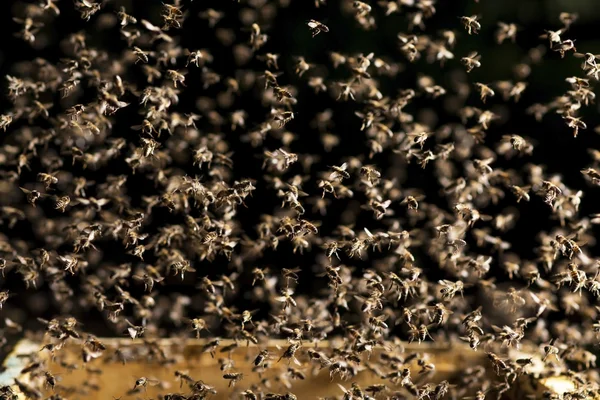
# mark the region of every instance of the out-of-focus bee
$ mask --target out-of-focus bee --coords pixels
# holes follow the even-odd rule
[[[240,382],[243,378],[244,377],[243,373],[227,373],[223,375],[223,378],[229,381],[229,387],[235,386],[236,383]]]

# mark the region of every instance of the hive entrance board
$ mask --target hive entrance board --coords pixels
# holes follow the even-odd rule
[[[390,386],[389,380],[384,380],[366,368],[350,380],[345,381],[336,376],[331,380],[328,368],[318,369],[307,359],[305,351],[299,352],[298,360],[299,364],[284,359],[277,361],[290,342],[285,341],[270,341],[264,345],[242,342],[230,351],[222,351],[235,343],[230,340],[221,340],[213,358],[206,348],[207,340],[156,340],[157,348],[162,348],[165,357],[149,357],[148,347],[141,340],[102,339],[107,348],[102,357],[92,360],[83,366],[81,348],[75,345],[65,348],[61,366],[59,361],[46,357],[50,372],[59,378],[54,392],[69,399],[101,400],[120,399],[148,399],[167,394],[182,394],[187,395],[191,393],[188,383],[182,383],[174,371],[182,371],[196,381],[200,380],[217,392],[206,397],[212,399],[242,399],[241,392],[266,379],[270,384],[272,393],[294,393],[298,399],[341,398],[343,391],[339,384],[349,389],[352,382],[356,382],[364,389],[370,385],[385,383],[392,390],[402,390],[400,386]],[[435,372],[427,376],[426,381],[439,382],[443,380],[454,381],[470,367],[486,364],[485,352],[474,352],[461,346],[451,348],[446,346],[427,344],[405,344],[403,354],[405,358],[413,354],[425,355],[435,366]],[[21,372],[30,361],[27,354],[40,354],[41,344],[22,339],[3,363],[5,368],[0,377],[0,385],[14,385],[15,379],[28,386],[37,378]],[[265,369],[260,375],[252,371],[254,359],[262,349],[268,349],[271,355],[269,362],[274,367]],[[366,366],[381,363],[381,354],[387,349],[375,348],[370,356],[364,355],[361,365]],[[303,350],[310,348],[320,351],[336,348],[335,344],[324,341],[318,344],[304,343]],[[243,373],[243,379],[230,387],[223,375],[228,372]],[[409,364],[413,381],[418,384],[420,368],[415,361]],[[231,371],[222,371],[218,360],[228,358],[234,362]],[[290,367],[305,374],[305,379],[292,379],[285,371]],[[148,378],[152,383],[136,391],[132,390],[137,380],[142,377]],[[118,347],[131,359],[124,364],[113,357]],[[46,388],[44,393],[38,393],[46,398],[53,393],[50,388]],[[20,400],[26,398],[15,385]],[[539,386],[537,392],[548,388]]]

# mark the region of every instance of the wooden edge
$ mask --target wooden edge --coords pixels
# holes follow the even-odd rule
[[[568,376],[564,375],[557,375],[559,376],[554,376],[542,378],[538,380],[538,394],[542,399],[544,392],[549,392],[561,396],[562,399],[565,394],[574,392],[577,390],[578,386],[574,379]],[[588,396],[584,399],[591,400],[596,400],[600,399],[600,396],[597,395],[593,396]]]
[[[29,360],[25,357],[21,357],[20,355],[30,354],[30,353],[39,351],[40,345],[28,339],[21,339],[14,347],[11,352],[7,355],[2,364],[3,368],[3,372],[0,375],[0,386],[8,386],[12,388],[17,395],[19,400],[26,398],[24,396],[15,384],[15,378],[19,378],[22,377],[21,371],[28,364]],[[24,379],[25,383],[27,383],[25,377]]]
[[[124,338],[99,338],[100,341],[110,346],[122,346],[141,345],[147,342],[153,342],[162,346],[189,347],[203,346],[217,338],[206,339],[206,338],[197,339],[193,338],[181,339],[147,339],[138,338],[134,339]],[[242,347],[266,347],[273,348],[279,346],[282,348],[289,346],[290,342],[285,339],[272,339],[265,342],[256,344],[252,342],[247,343],[244,339],[220,339],[219,348],[237,343]],[[453,346],[429,342],[425,342],[420,344],[416,343],[402,342],[399,344],[408,352],[428,352],[451,351],[457,347]],[[303,348],[315,347],[322,348],[335,348],[345,343],[341,340],[322,340],[317,342],[303,341]],[[377,350],[384,350],[384,346],[373,346]]]
[[[443,353],[449,353],[456,364],[444,362],[442,368],[462,368],[458,365],[466,361],[474,365],[484,362],[485,353],[469,351],[471,349],[463,349],[461,345],[452,346],[428,342],[419,344],[402,342],[397,344],[407,353],[425,353],[436,354],[443,357]],[[21,371],[29,361],[24,355],[38,352],[42,344],[26,339],[21,339],[3,361],[4,370],[0,375],[0,386],[10,386],[17,393],[20,400],[25,398],[16,386],[14,379],[22,377]],[[186,339],[180,340],[164,339],[99,338],[107,347],[130,346],[139,346],[149,341],[168,348],[173,347],[185,348],[186,354],[196,354],[205,345],[215,339]],[[576,383],[567,376],[555,376],[536,379],[532,377],[536,392],[540,396],[546,391],[559,395],[576,390]],[[221,348],[235,343],[239,344],[238,351],[243,350],[247,347],[252,348],[284,349],[291,343],[285,339],[271,340],[257,344],[240,340],[220,339],[219,346]],[[326,349],[341,346],[343,341],[335,341],[305,342],[303,347]],[[375,354],[387,350],[382,346],[375,346],[373,350]],[[529,352],[519,352],[511,354],[513,357],[524,356]],[[28,383],[25,375],[21,381]],[[71,346],[75,346],[75,342],[71,342]]]

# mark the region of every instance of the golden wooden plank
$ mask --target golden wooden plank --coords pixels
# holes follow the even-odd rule
[[[229,353],[223,353],[219,350],[233,344],[233,340],[221,340],[214,358],[202,349],[208,340],[177,340],[163,339],[155,341],[164,351],[167,358],[172,358],[172,363],[163,366],[159,361],[132,361],[125,364],[107,360],[117,347],[129,352],[145,352],[143,340],[117,339],[100,339],[108,347],[103,356],[85,364],[93,369],[100,370],[102,374],[92,373],[83,368],[68,370],[46,357],[50,371],[60,378],[56,391],[73,399],[98,400],[147,398],[161,394],[190,392],[184,384],[182,389],[174,373],[177,370],[185,371],[195,380],[201,380],[215,389],[217,394],[209,398],[218,399],[240,398],[234,395],[263,379],[270,380],[273,393],[293,392],[300,399],[311,399],[342,395],[342,390],[338,384],[348,388],[351,383],[343,381],[338,377],[330,378],[328,369],[314,369],[304,354],[300,356],[301,367],[292,362],[288,366],[303,372],[307,378],[303,380],[290,380],[287,388],[280,366],[287,368],[287,360],[276,361],[290,343],[284,340],[273,340],[263,345],[240,343],[231,353],[235,371],[245,374],[243,380],[233,387],[229,387],[219,367],[218,358],[227,358]],[[427,356],[436,367],[435,373],[427,376],[427,381],[453,380],[471,366],[486,365],[485,352],[474,352],[463,346],[452,347],[430,343],[416,344],[402,343],[404,357],[416,353]],[[13,385],[15,392],[20,392],[14,386],[15,378],[26,384],[31,383],[29,375],[21,375],[21,371],[28,363],[27,354],[48,354],[40,351],[41,344],[22,339],[4,361],[5,370],[0,375],[0,385]],[[540,394],[547,390],[559,394],[573,390],[573,383],[565,377],[542,378],[535,383],[535,392]],[[267,349],[274,355],[270,362],[278,368],[269,368],[261,375],[252,372],[252,362],[261,349]],[[390,384],[366,369],[351,380],[364,387],[380,383]],[[81,347],[73,343],[60,352],[65,355],[65,361],[82,367]],[[128,394],[139,377],[154,379],[164,383],[157,386],[148,386],[147,391]],[[324,341],[317,344],[304,343],[303,349],[314,348],[318,350],[336,348],[337,343]],[[365,355],[361,364],[377,364],[380,354],[387,349],[375,348],[369,358]],[[410,366],[413,381],[418,382],[418,367],[414,361]],[[65,393],[61,387],[78,387],[77,393]],[[531,392],[528,388],[516,392],[518,397]],[[49,388],[44,395],[48,396],[52,393]],[[19,393],[20,400],[25,398]],[[96,386],[100,390],[91,390]]]

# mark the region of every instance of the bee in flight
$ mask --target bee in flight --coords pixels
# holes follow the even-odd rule
[[[311,30],[313,38],[321,32],[325,32],[325,33],[329,32],[329,28],[324,24],[315,20],[310,19],[307,23],[307,24]]]

